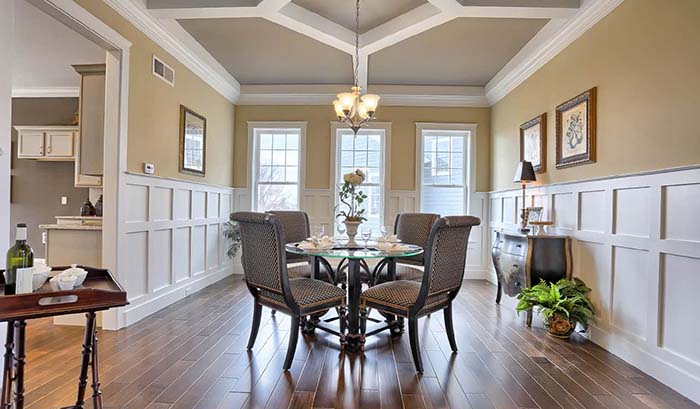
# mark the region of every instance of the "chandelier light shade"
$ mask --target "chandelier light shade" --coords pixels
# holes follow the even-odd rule
[[[337,99],[333,101],[335,112],[339,122],[348,125],[356,135],[362,126],[374,119],[380,98],[380,95],[370,94],[362,95],[362,90],[359,84],[358,78],[359,60],[359,20],[360,0],[356,0],[356,28],[355,32],[356,40],[355,47],[354,72],[354,85],[351,91],[337,94]]]

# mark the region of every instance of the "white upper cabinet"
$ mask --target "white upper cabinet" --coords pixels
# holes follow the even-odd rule
[[[18,158],[42,158],[44,155],[44,131],[24,131],[18,130]]]
[[[18,133],[17,150],[17,157],[21,159],[51,160],[56,161],[71,161],[75,160],[75,151],[78,127],[72,126],[15,126]]]
[[[49,131],[45,133],[46,153],[46,157],[73,157],[74,155],[75,132],[71,131]]]

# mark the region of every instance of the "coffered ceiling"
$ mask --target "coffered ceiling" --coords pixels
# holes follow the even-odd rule
[[[429,93],[431,104],[439,104],[439,94],[448,95],[453,104],[492,104],[506,94],[624,0],[361,0],[358,80],[363,88],[389,86],[400,95]],[[228,83],[224,94],[237,101],[243,85],[247,93],[260,86],[269,97],[270,85],[280,84],[295,90],[295,101],[301,101],[298,90],[316,90],[333,85],[345,86],[352,82],[352,64],[355,52],[354,16],[355,0],[104,0],[128,19],[136,19],[152,38],[166,39],[176,55],[200,59],[199,63],[190,64],[205,77],[215,75],[212,84]],[[470,92],[460,103],[455,95]],[[324,95],[331,99],[333,93],[324,88]],[[317,101],[326,97],[317,92],[314,96]]]

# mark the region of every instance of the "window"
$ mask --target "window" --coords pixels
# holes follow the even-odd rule
[[[300,206],[300,193],[303,171],[303,150],[306,127],[306,123],[249,123],[249,142],[252,149],[251,155],[252,165],[251,173],[252,179],[252,210],[261,212],[269,210],[298,210]]]
[[[474,127],[469,125],[447,124],[417,124],[417,145],[419,149],[419,160],[420,168],[417,173],[420,190],[420,207],[422,212],[436,213],[444,216],[451,215],[463,215],[468,213],[468,203],[470,182],[469,178],[471,174],[470,167],[471,137]]]
[[[335,199],[337,204],[337,191],[343,184],[343,175],[358,169],[362,170],[366,175],[366,180],[360,188],[368,197],[364,205],[367,221],[363,223],[363,227],[370,227],[374,235],[378,234],[384,221],[385,174],[387,143],[389,128],[388,123],[386,126],[374,128],[364,128],[355,136],[351,129],[333,127],[335,135],[335,165],[334,169],[335,191]],[[374,126],[382,126],[375,123]]]

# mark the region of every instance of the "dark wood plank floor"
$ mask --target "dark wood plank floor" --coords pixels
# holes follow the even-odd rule
[[[316,408],[475,408],[617,408],[682,409],[699,407],[613,355],[579,337],[570,342],[554,339],[545,335],[539,320],[532,329],[525,328],[523,316],[515,316],[513,299],[506,299],[500,307],[493,303],[495,287],[485,281],[467,281],[456,303],[455,322],[459,353],[453,355],[449,349],[441,313],[422,320],[420,329],[425,375],[417,376],[413,369],[407,335],[392,339],[386,334],[369,339],[364,355],[347,355],[340,351],[337,340],[320,331],[315,338],[301,338],[291,370],[285,373],[281,370],[287,343],[289,319],[282,314],[272,317],[266,309],[258,340],[252,353],[245,350],[252,314],[251,298],[239,277],[232,277],[206,289],[124,330],[100,333],[102,382],[107,408],[161,409]],[[77,381],[81,328],[54,326],[48,319],[29,322],[27,396],[29,409],[58,408],[72,403]]]

